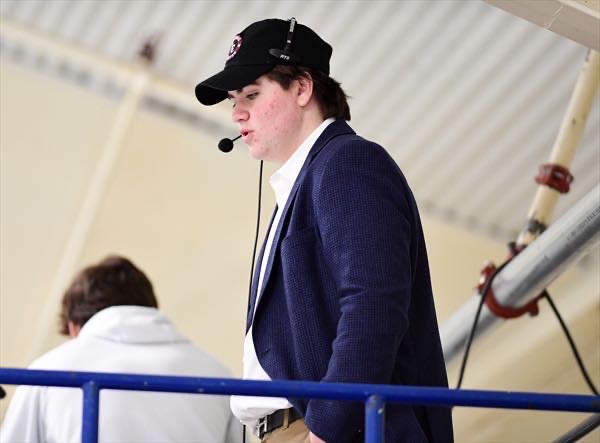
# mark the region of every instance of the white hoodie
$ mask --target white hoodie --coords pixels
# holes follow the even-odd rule
[[[159,375],[177,375],[207,377],[231,377],[229,370],[179,334],[172,323],[156,309],[136,306],[114,306],[98,312],[82,327],[78,337],[68,341],[37,359],[29,368],[38,369],[132,373]],[[229,410],[229,397],[191,394],[103,390],[100,393],[99,442],[233,442],[241,440],[242,428]],[[82,390],[77,388],[21,386],[16,390],[0,431],[0,443],[35,442],[61,443],[81,441],[82,402]]]

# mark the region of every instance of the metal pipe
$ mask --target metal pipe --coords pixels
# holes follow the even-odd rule
[[[55,312],[64,291],[68,285],[86,242],[100,206],[105,195],[118,159],[124,144],[125,139],[141,98],[150,82],[150,73],[145,67],[132,65],[129,74],[129,88],[118,110],[116,117],[93,175],[90,181],[81,206],[74,222],[73,228],[67,241],[43,306],[41,315],[32,342],[30,353],[30,359],[37,357],[47,349],[49,334],[55,321]]]
[[[385,403],[381,397],[374,395],[368,398],[365,407],[365,443],[375,443],[384,441],[385,417]]]
[[[597,185],[577,203],[500,271],[492,283],[492,289],[498,302],[506,306],[521,306],[534,298],[569,266],[585,255],[600,243],[600,185]],[[479,294],[476,290],[474,295],[443,324],[440,331],[446,365],[461,352],[469,334],[469,330],[480,300]],[[488,329],[498,319],[484,306],[477,326],[476,337]]]
[[[88,381],[82,385],[83,391],[82,434],[82,443],[97,443],[98,439],[99,415],[99,387],[97,383],[93,381]]]
[[[582,134],[597,91],[600,83],[600,56],[598,52],[590,50],[582,67],[552,150],[548,163],[554,165],[562,167],[568,170],[572,162],[578,144]],[[543,232],[549,224],[555,207],[560,195],[559,191],[545,184],[539,184],[528,214],[528,222],[518,237],[516,246],[528,245]]]
[[[594,414],[560,437],[552,443],[572,443],[578,441],[583,437],[587,435],[594,430],[600,425],[600,414]]]
[[[121,83],[129,77],[130,63],[117,61],[93,52],[87,51],[78,46],[56,38],[52,36],[18,24],[0,17],[0,37],[6,41],[18,42],[33,52],[38,52],[46,54],[51,54],[58,59],[65,59],[77,64],[82,67],[89,67],[90,71],[99,76],[105,76],[113,80],[117,83]],[[175,103],[185,109],[191,109],[206,121],[220,125],[229,124],[231,120],[229,107],[216,106],[211,109],[201,106],[197,106],[197,102],[193,94],[191,94],[188,87],[184,87],[165,77],[154,75],[151,82],[148,86],[147,91],[170,102]]]
[[[270,397],[305,398],[317,398],[321,399],[365,401],[373,395],[380,397],[383,401],[411,405],[425,405],[445,407],[460,406],[556,411],[589,412],[600,412],[600,396],[575,394],[557,394],[508,391],[460,390],[443,388],[349,383],[327,383],[303,381],[264,381],[212,378],[83,372],[39,370],[32,370],[17,368],[0,368],[0,383],[43,386],[80,387],[92,380],[102,389],[131,390],[151,392],[171,392],[228,395],[244,395]]]

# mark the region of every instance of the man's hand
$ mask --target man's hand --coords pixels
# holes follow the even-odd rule
[[[309,434],[309,442],[312,443],[326,443],[325,441],[321,439],[311,432]]]

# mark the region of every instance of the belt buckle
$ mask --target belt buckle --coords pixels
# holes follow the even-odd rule
[[[256,427],[258,437],[262,439],[263,436],[267,433],[268,421],[266,416],[260,419],[259,419],[258,423]]]

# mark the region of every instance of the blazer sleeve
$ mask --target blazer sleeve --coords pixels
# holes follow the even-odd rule
[[[381,147],[361,139],[334,148],[319,172],[313,198],[318,231],[326,265],[335,282],[337,299],[341,314],[332,348],[332,353],[323,382],[390,383],[399,345],[408,325],[407,313],[410,303],[412,275],[410,250],[414,216],[410,191],[397,165]],[[362,404],[313,399],[309,402],[305,419],[312,432],[328,442],[351,441],[353,432],[364,424],[364,408]]]

